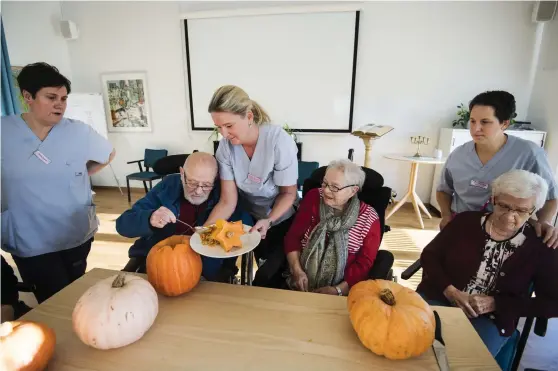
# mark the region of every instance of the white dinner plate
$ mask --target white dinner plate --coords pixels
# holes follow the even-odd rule
[[[251,251],[258,246],[261,240],[261,236],[259,232],[248,233],[252,226],[244,225],[243,226],[246,233],[240,237],[242,244],[242,248],[234,249],[229,252],[226,251],[218,245],[203,245],[201,241],[201,237],[198,232],[193,234],[190,240],[190,244],[193,250],[201,255],[214,258],[226,258],[239,256]]]

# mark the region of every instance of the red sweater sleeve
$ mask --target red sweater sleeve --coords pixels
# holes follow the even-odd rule
[[[284,247],[285,255],[293,251],[302,250],[302,241],[307,230],[314,227],[319,221],[319,217],[316,212],[319,208],[319,204],[320,198],[319,189],[316,188],[309,191],[300,203],[299,208],[291,225],[287,234],[284,239]]]
[[[369,272],[372,267],[381,243],[380,221],[376,219],[371,226],[366,236],[363,241],[363,245],[357,253],[355,259],[345,270],[345,280],[350,287],[361,281],[366,280]]]

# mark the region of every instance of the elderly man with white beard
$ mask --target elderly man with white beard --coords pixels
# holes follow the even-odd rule
[[[218,201],[220,194],[216,180],[218,175],[218,169],[217,162],[213,155],[202,152],[195,152],[188,156],[179,174],[168,175],[144,197],[136,202],[131,209],[124,212],[116,221],[116,229],[120,235],[131,238],[138,238],[129,250],[130,262],[124,270],[133,265],[135,272],[146,273],[146,258],[151,248],[160,241],[173,235],[193,235],[193,230],[187,226],[202,226]],[[202,256],[202,275],[206,280],[219,281],[226,279],[227,273],[221,271],[223,260],[206,257]],[[245,225],[253,225],[251,217],[246,213],[236,210],[230,219],[231,221],[242,220]]]

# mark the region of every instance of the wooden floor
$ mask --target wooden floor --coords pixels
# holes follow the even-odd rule
[[[128,260],[128,250],[134,240],[123,237],[116,232],[115,223],[120,214],[130,207],[127,201],[126,194],[121,195],[117,188],[98,188],[94,197],[100,222],[100,226],[88,258],[88,270],[98,267],[117,270],[123,269]],[[391,227],[390,232],[384,234],[381,248],[391,251],[395,255],[394,273],[398,278],[402,271],[419,258],[422,250],[434,237],[438,231],[439,218],[430,219],[423,217],[425,229],[420,228],[411,204],[406,204],[385,223]],[[550,320],[546,338],[540,338],[535,335],[531,335],[522,362],[522,366],[527,364],[542,370],[558,370],[558,352],[552,351],[541,353],[541,349],[548,349],[558,343],[558,320]],[[398,280],[402,285],[415,289],[422,275],[422,271],[420,271],[408,281]],[[22,299],[31,306],[36,306],[36,300],[32,294],[22,293]],[[132,203],[145,195],[143,189],[133,189],[132,194]],[[2,252],[10,264],[15,268],[11,255]]]

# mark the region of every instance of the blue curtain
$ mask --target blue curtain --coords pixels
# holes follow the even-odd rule
[[[3,25],[0,18],[1,36],[1,108],[1,115],[4,116],[8,115],[19,114],[21,111],[17,94],[14,88],[14,84],[12,76],[11,67]]]

